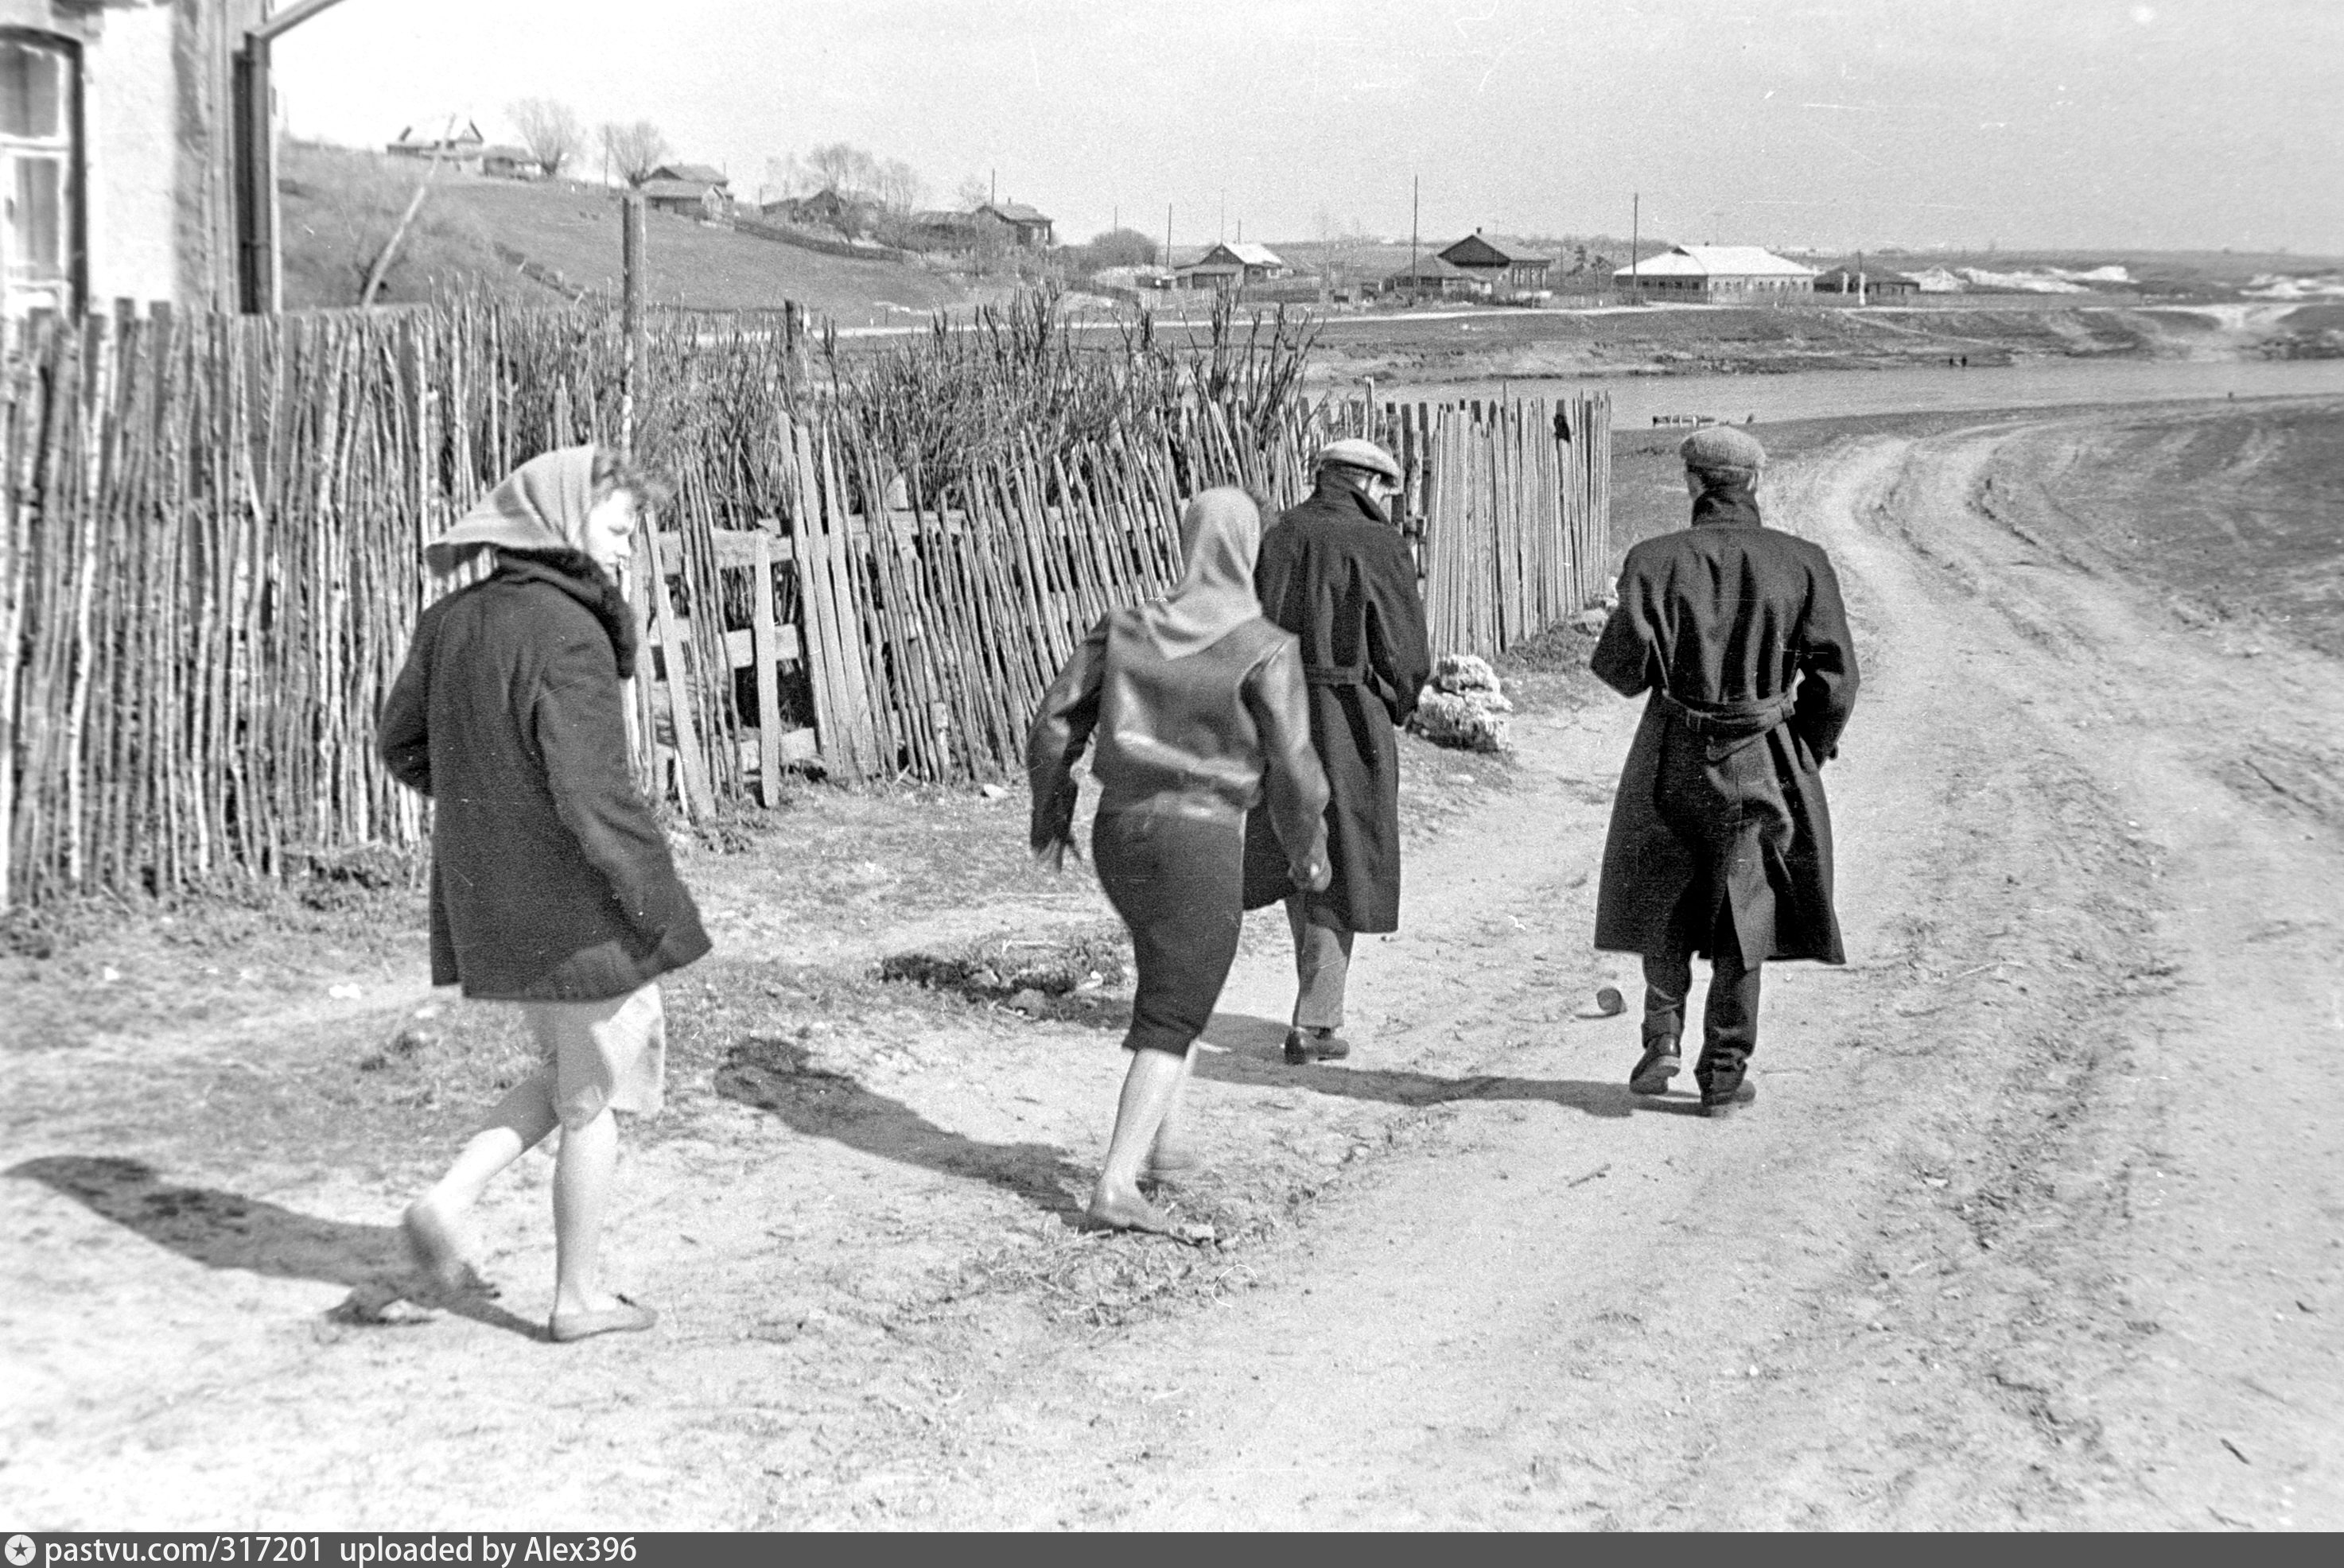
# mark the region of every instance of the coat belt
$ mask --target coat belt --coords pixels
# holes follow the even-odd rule
[[[1305,664],[1302,669],[1307,685],[1327,687],[1363,686],[1368,683],[1369,674],[1364,666],[1335,666]]]
[[[1759,736],[1786,721],[1796,708],[1795,690],[1773,697],[1733,703],[1690,703],[1662,689],[1653,695],[1662,708],[1693,734],[1725,739],[1740,739]]]
[[[1657,704],[1692,734],[1705,739],[1705,755],[1709,764],[1719,764],[1787,721],[1796,707],[1795,690],[1774,697],[1733,703],[1692,704],[1662,690],[1654,692]]]

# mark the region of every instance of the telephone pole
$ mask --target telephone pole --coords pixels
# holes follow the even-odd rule
[[[1632,193],[1631,287],[1633,297],[1641,300],[1638,252],[1640,246],[1640,193]]]
[[[1420,281],[1418,276],[1420,220],[1420,176],[1412,176],[1411,193],[1411,256],[1409,271],[1410,302],[1412,306],[1420,300]]]

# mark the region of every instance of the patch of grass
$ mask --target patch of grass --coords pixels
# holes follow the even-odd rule
[[[1082,989],[1121,986],[1130,976],[1128,937],[1119,926],[1101,925],[1068,934],[1039,938],[994,935],[965,944],[952,952],[913,951],[888,956],[878,964],[875,976],[882,980],[910,982],[931,989],[955,991],[976,1000],[994,1000],[1029,990],[1061,998]]]

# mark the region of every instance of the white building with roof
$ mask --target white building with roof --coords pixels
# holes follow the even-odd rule
[[[1757,246],[1678,246],[1661,255],[1614,270],[1614,284],[1642,292],[1698,298],[1812,293],[1817,271]]]

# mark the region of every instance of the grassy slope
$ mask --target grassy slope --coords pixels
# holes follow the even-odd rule
[[[845,325],[900,323],[940,305],[962,302],[970,293],[957,278],[912,266],[834,257],[654,211],[647,217],[648,297],[653,303],[717,309],[773,307],[788,299]],[[449,200],[493,227],[500,242],[576,285],[616,295],[621,286],[620,226],[616,201],[602,188],[563,182],[542,184],[479,179],[451,185]]]
[[[444,170],[426,202],[381,297],[387,302],[419,300],[451,286],[484,286],[551,304],[559,294],[523,278],[497,248],[517,253],[576,286],[616,295],[620,287],[620,219],[612,194],[599,186],[565,181],[535,183],[484,178]],[[845,326],[912,321],[936,306],[965,302],[972,293],[960,277],[899,264],[833,257],[661,213],[649,214],[647,296],[653,304],[714,309],[773,307],[791,300]],[[390,231],[421,173],[420,166],[338,147],[289,147],[283,186],[288,299],[295,307],[351,306],[366,266]]]

